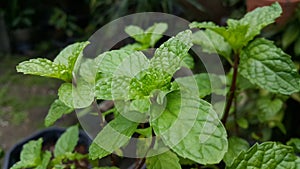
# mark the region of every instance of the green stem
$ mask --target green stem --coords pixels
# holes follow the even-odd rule
[[[222,117],[222,122],[225,126],[225,124],[229,115],[230,110],[234,97],[236,88],[236,84],[238,72],[239,59],[239,55],[236,53],[234,56],[233,74],[232,81],[230,88],[228,99],[225,109],[223,119]]]

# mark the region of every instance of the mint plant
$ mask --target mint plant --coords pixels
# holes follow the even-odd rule
[[[281,168],[299,168],[299,158],[295,154],[298,150],[299,142],[295,139],[284,145],[280,143],[270,142],[271,128],[276,127],[285,132],[284,126],[281,122],[284,114],[284,103],[289,96],[300,89],[300,77],[290,57],[269,40],[257,36],[263,28],[272,23],[282,13],[280,4],[276,3],[270,6],[259,8],[247,14],[240,20],[229,19],[225,28],[210,22],[194,22],[190,24],[190,28],[201,28],[193,33],[191,30],[182,31],[159,46],[150,58],[142,52],[154,47],[167,29],[167,25],[163,23],[157,23],[145,30],[136,26],[128,26],[125,30],[136,42],[128,45],[118,50],[107,51],[92,59],[83,58],[83,50],[90,42],[82,42],[73,44],[67,47],[52,61],[45,59],[34,59],[20,63],[17,67],[18,72],[56,78],[64,81],[58,91],[58,99],[54,101],[45,120],[47,126],[51,125],[63,115],[71,112],[76,109],[97,105],[97,101],[113,101],[115,107],[104,112],[98,111],[97,115],[103,128],[98,134],[89,148],[89,158],[93,160],[103,158],[113,153],[121,155],[123,150],[134,141],[136,148],[135,156],[139,158],[135,168],[140,169],[146,162],[147,168],[160,169],[171,168],[178,169],[185,165],[192,167],[198,167],[202,166],[216,168],[222,166],[221,160],[226,164],[226,168]],[[174,74],[183,67],[190,68],[196,66],[190,53],[192,45],[200,45],[203,51],[207,53],[216,53],[222,56],[232,69],[225,75],[220,75],[209,73],[199,73],[195,75],[175,78]],[[216,108],[218,103],[211,105],[208,101],[211,94],[227,96],[224,111]],[[251,146],[248,142],[264,142]]]
[[[25,144],[22,149],[20,157],[20,161],[15,164],[11,167],[12,169],[31,168],[43,169],[52,168],[76,168],[75,161],[77,160],[79,161],[83,159],[87,159],[87,154],[81,154],[74,151],[75,148],[79,139],[79,131],[77,126],[72,126],[65,131],[56,142],[53,152],[49,150],[43,151],[42,142],[43,144],[43,139],[41,138],[37,140],[33,140]]]

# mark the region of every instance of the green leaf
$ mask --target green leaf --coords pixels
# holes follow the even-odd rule
[[[299,91],[299,75],[289,55],[285,54],[281,49],[276,47],[272,42],[265,39],[257,39],[250,43],[246,48],[242,50],[240,57],[240,63],[239,67],[241,75],[248,79],[251,83],[255,84],[271,92],[279,93],[289,95],[295,92]]]
[[[190,28],[204,28],[209,29],[219,34],[224,37],[224,39],[228,42],[235,52],[239,51],[251,41],[256,36],[257,36],[264,27],[274,22],[276,18],[278,18],[282,12],[281,8],[279,3],[275,3],[269,6],[258,8],[246,14],[242,19],[238,20],[228,19],[227,22],[228,27],[220,27],[216,25],[211,22],[206,22],[202,23],[194,22],[190,24]]]
[[[47,127],[51,125],[57,120],[63,116],[64,114],[68,114],[72,112],[73,112],[74,109],[67,106],[61,101],[58,99],[56,99],[52,104],[50,108],[46,117],[45,118],[45,126],[47,126]]]
[[[169,151],[165,152],[164,153],[149,157],[146,158],[146,161],[147,169],[165,169],[169,168],[176,169],[181,169],[180,163],[179,162],[179,158],[173,152]],[[150,152],[151,154],[151,151]]]
[[[112,87],[113,77],[111,76],[104,76],[102,75],[102,77],[96,80],[95,85],[95,97],[98,99],[109,100],[113,100],[112,93]],[[101,75],[97,75],[100,76],[101,76]]]
[[[211,30],[207,29],[208,30],[200,30],[193,34],[193,43],[201,46],[203,51],[211,54],[212,53],[217,53],[223,56],[228,60],[230,60],[230,62],[233,62],[229,59],[231,58],[231,52],[232,50],[229,44],[225,41],[223,37],[217,33]]]
[[[54,151],[54,156],[56,157],[64,155],[64,154],[73,152],[75,147],[76,146],[79,139],[79,130],[77,125],[70,127],[60,136],[61,137],[57,140]]]
[[[186,88],[190,90],[199,91],[199,96],[200,98],[204,98],[206,96],[211,94],[212,93],[220,94],[221,95],[225,95],[226,93],[225,89],[225,85],[222,81],[220,76],[214,74],[202,73],[200,74],[196,74],[196,75],[178,78],[176,78],[175,82],[179,83],[183,86],[182,87]],[[197,85],[193,85],[196,81]]]
[[[260,31],[265,27],[272,23],[281,15],[282,11],[280,4],[277,2],[275,3],[274,3],[270,6],[268,6],[257,8],[254,10],[248,13],[241,19],[238,21],[240,22],[244,25],[249,25],[249,29],[248,30],[246,35],[245,33],[246,39],[252,40],[256,35],[260,34]]]
[[[94,91],[93,84],[91,84],[87,82],[82,79],[78,79],[78,81],[73,85],[70,83],[63,83],[60,87],[58,91],[59,100],[60,100],[67,106],[73,108],[83,108],[89,106],[93,102],[94,98]]]
[[[297,159],[293,151],[293,148],[288,146],[273,142],[265,142],[261,144],[256,144],[249,149],[249,150],[245,152],[241,152],[234,160],[232,164],[232,165],[226,167],[226,169],[251,169],[255,168],[260,169],[275,169],[290,168],[292,169],[296,167],[296,159]]]
[[[39,139],[30,141],[23,146],[20,156],[20,161],[13,165],[11,169],[29,168],[38,166],[41,162],[41,157],[42,145],[43,139],[41,138]]]
[[[186,30],[177,34],[176,36],[171,38],[167,41],[162,44],[155,52],[154,56],[151,60],[151,67],[161,70],[170,74],[171,75],[172,75],[185,63],[181,63],[187,55],[189,50],[192,46],[192,33],[190,30]]]
[[[285,49],[295,41],[296,41],[300,34],[300,32],[299,25],[297,24],[293,24],[288,27],[287,28],[284,32],[282,36],[282,48]]]
[[[187,158],[201,164],[211,164],[218,163],[223,157],[227,149],[227,136],[226,131],[221,122],[220,122],[216,113],[212,108],[209,103],[199,99],[195,91],[186,91],[182,89],[181,92],[175,91],[167,95],[167,100],[166,107],[161,112],[157,111],[157,108],[152,107],[151,118],[150,123],[153,128],[156,135],[161,137],[165,144],[169,146],[176,153],[184,158]]]
[[[130,139],[132,135],[135,131],[138,125],[137,123],[130,121],[123,117],[123,116],[120,115],[106,125],[98,134],[91,145],[89,149],[89,157],[92,159],[102,158],[108,155],[117,149],[125,145]]]
[[[49,151],[45,151],[42,156],[42,160],[41,164],[35,169],[47,169],[47,167],[50,161],[51,157],[51,152]]]
[[[114,75],[115,71],[119,68],[120,64],[122,63],[124,59],[128,58],[132,53],[132,51],[122,50],[113,50],[104,53],[98,56],[99,60],[98,65],[98,71],[105,74],[109,74]]]
[[[293,147],[295,152],[298,153],[300,153],[300,139],[298,138],[293,138],[289,140],[286,144],[289,146]]]
[[[238,126],[244,129],[247,129],[249,125],[248,120],[247,119],[242,117],[242,118],[237,119],[237,122]]]
[[[154,46],[159,39],[164,35],[162,35],[167,29],[168,25],[165,23],[156,23],[150,27],[146,30],[145,31],[139,27],[137,26],[132,25],[128,26],[125,28],[125,32],[133,38],[138,42],[142,44],[147,48],[150,47],[154,47]]]
[[[245,140],[241,138],[237,137],[230,137],[228,140],[228,150],[223,159],[226,164],[226,166],[230,166],[236,157],[243,151],[245,151],[249,149],[249,143]]]
[[[48,77],[61,79],[65,81],[71,81],[72,79],[72,77],[68,69],[65,65],[61,65],[53,62],[47,59],[38,58],[36,59],[31,59],[28,61],[21,62],[17,67],[16,66],[18,72],[23,72],[21,73],[27,74],[43,76]]]
[[[80,77],[81,77],[87,82],[93,84],[95,81],[95,79],[97,71],[97,64],[94,59],[88,59],[88,58],[83,61],[82,62],[80,66],[79,73]]]
[[[149,46],[154,47],[154,46],[158,40],[162,38],[164,32],[167,30],[168,26],[166,23],[155,23],[154,25],[148,28],[145,32],[146,36],[149,37],[150,41],[148,42],[149,44]]]
[[[138,42],[142,43],[146,40],[143,39],[145,38],[144,35],[144,30],[141,28],[137,26],[134,25],[130,25],[126,27],[125,30],[126,33],[133,38]]]
[[[258,109],[261,111],[258,114],[258,119],[262,122],[270,121],[275,120],[276,120],[276,115],[277,117],[280,110],[281,110],[283,105],[283,101],[279,99],[276,99],[272,100],[269,98],[259,98],[257,102]]]
[[[83,49],[89,44],[88,40],[87,42],[78,42],[70,45],[65,48],[58,54],[54,60],[54,64],[55,63],[62,65],[64,65],[69,69],[67,70],[72,71],[76,62],[77,58],[81,55],[82,55]]]

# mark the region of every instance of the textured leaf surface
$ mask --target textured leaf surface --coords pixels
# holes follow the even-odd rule
[[[199,99],[198,95],[194,96],[192,91],[185,93],[183,89],[181,92],[173,92],[167,95],[167,100],[166,107],[158,117],[157,113],[151,113],[151,125],[153,127],[155,134],[161,137],[166,145],[168,145],[176,153],[184,158],[187,158],[202,164],[209,164],[218,163],[223,157],[227,149],[228,144],[227,141],[227,135],[225,129],[219,120],[217,115],[208,103]]]
[[[248,151],[240,153],[234,160],[231,166],[227,166],[226,169],[281,169],[296,169],[296,157],[293,151],[292,147],[287,146],[272,142],[267,142],[260,144],[261,145],[256,144],[249,149]]]
[[[272,42],[264,39],[257,39],[247,46],[241,53],[240,58],[240,73],[252,83],[256,84],[262,88],[266,89],[272,92],[284,94],[288,95],[293,93],[299,91],[299,75],[292,61],[288,55],[284,53],[281,49],[277,48]]]
[[[211,30],[207,29],[208,30],[200,30],[193,34],[193,43],[201,46],[203,51],[209,53],[217,53],[223,56],[227,59],[230,59],[231,55],[231,50],[232,50],[229,44],[225,41],[223,37],[217,33]]]
[[[56,57],[54,60],[54,63],[59,63],[57,64],[65,65],[68,69],[68,70],[72,71],[76,62],[77,58],[81,55],[82,55],[83,49],[90,43],[88,42],[78,42],[73,44],[72,44],[63,49]]]
[[[146,161],[147,169],[166,169],[170,168],[175,169],[181,169],[181,167],[179,163],[179,158],[173,152],[169,151],[165,152],[164,153],[149,157],[146,158]]]
[[[189,29],[185,31],[181,32],[174,37],[171,38],[160,46],[155,52],[154,56],[151,60],[151,65],[153,68],[160,69],[165,72],[170,73],[168,74],[173,75],[183,64],[182,62],[187,55],[189,50],[192,46],[192,33]]]
[[[117,149],[125,145],[130,139],[132,135],[135,131],[138,125],[137,123],[128,120],[122,116],[120,115],[112,121],[107,124],[97,135],[89,149],[89,155],[91,159],[103,158],[104,157],[108,155]]]
[[[53,62],[47,59],[39,58],[35,59],[31,59],[28,61],[21,62],[17,67],[16,66],[18,72],[23,72],[21,73],[27,74],[43,76],[48,77],[61,79],[65,81],[71,81],[72,78],[67,67],[65,65],[61,65]]]
[[[67,153],[70,153],[74,151],[75,146],[76,146],[79,139],[79,132],[78,127],[76,124],[75,126],[69,127],[60,137],[57,141],[55,147],[54,152],[54,156],[57,157],[63,155]]]
[[[225,155],[223,159],[227,166],[230,166],[235,158],[243,151],[245,151],[249,149],[249,143],[245,140],[241,138],[235,137],[230,137],[228,140],[228,150]]]
[[[224,95],[226,94],[225,85],[220,77],[214,74],[201,73],[196,75],[179,78],[176,78],[176,82],[180,83],[182,88],[183,87],[192,90],[197,91],[197,89],[199,93],[199,97],[202,98],[213,93]],[[197,85],[193,85],[196,81]]]
[[[67,114],[71,113],[74,109],[67,106],[61,101],[58,99],[54,101],[51,106],[46,117],[45,118],[45,126],[49,126],[53,124],[54,122],[60,118],[65,114]]]
[[[60,100],[67,106],[73,108],[81,108],[89,106],[93,101],[94,99],[94,90],[93,85],[87,82],[82,79],[79,79],[77,83],[73,85],[74,84],[69,83],[65,83],[61,85],[58,91],[59,100]]]
[[[23,146],[20,156],[20,161],[13,165],[11,169],[15,169],[26,168],[35,167],[39,165],[41,161],[41,151],[43,139],[39,139],[37,140],[30,141]]]
[[[190,24],[190,28],[204,28],[209,29],[219,34],[224,37],[224,38],[230,45],[235,51],[238,51],[248,44],[249,41],[253,40],[254,37],[260,33],[261,29],[270,24],[274,22],[276,18],[278,18],[282,12],[281,8],[278,2],[273,4],[274,5],[258,8],[246,14],[243,18],[239,20],[229,19],[227,21],[227,27],[220,27],[211,22],[206,22],[202,23],[194,22]]]

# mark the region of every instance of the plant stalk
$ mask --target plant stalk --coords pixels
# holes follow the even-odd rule
[[[224,126],[226,122],[229,115],[230,110],[234,97],[236,88],[236,84],[238,72],[239,58],[239,54],[236,53],[234,56],[233,74],[232,81],[230,88],[228,99],[227,103],[225,108],[224,115],[221,121],[222,121],[222,122]]]

